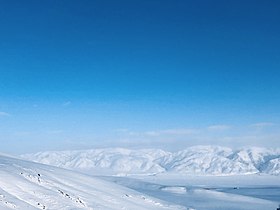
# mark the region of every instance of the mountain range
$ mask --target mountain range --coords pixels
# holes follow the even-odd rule
[[[134,174],[144,174],[149,175],[167,173],[209,175],[229,175],[252,174],[259,174],[280,175],[280,149],[273,149],[257,147],[244,148],[240,149],[232,149],[227,147],[215,146],[194,146],[175,152],[171,152],[158,149],[146,149],[138,150],[119,148],[112,148],[85,150],[67,151],[58,151],[40,152],[33,154],[27,154],[20,156],[24,159],[68,169],[82,171],[86,173],[97,175],[117,175],[122,176]]]

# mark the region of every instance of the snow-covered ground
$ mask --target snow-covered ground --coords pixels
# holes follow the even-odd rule
[[[106,210],[113,209],[126,209],[131,210],[141,209],[145,210],[150,209],[187,209],[189,208],[177,206],[125,187],[121,186],[117,184],[75,172],[55,167],[17,159],[10,157],[0,155],[0,210],[16,209],[21,210],[41,209],[64,210],[73,210],[84,209],[91,210],[102,209]]]
[[[11,209],[95,209],[161,209],[232,210],[276,210],[280,201],[279,149],[251,148],[236,150],[223,147],[201,146],[188,148],[182,151],[173,153],[161,150],[134,150],[115,148],[78,151],[44,152],[34,154],[22,155],[21,158],[37,161],[37,163],[6,156],[0,154],[0,210]]]

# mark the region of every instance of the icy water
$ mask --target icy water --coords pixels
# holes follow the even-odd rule
[[[137,191],[179,205],[198,210],[248,210],[275,210],[280,202],[280,187],[276,181],[280,178],[276,177],[258,177],[254,176],[238,177],[234,176],[230,177],[197,177],[187,177],[187,179],[180,177],[174,178],[176,177],[140,177],[136,178],[122,177],[103,177],[104,179],[109,180]]]
[[[280,187],[271,187],[267,186],[269,187],[249,187],[231,188],[220,188],[212,189],[221,192],[236,194],[241,195],[250,196],[252,197],[264,199],[279,202],[280,204]]]

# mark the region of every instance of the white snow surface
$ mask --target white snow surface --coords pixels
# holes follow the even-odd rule
[[[259,210],[270,209],[275,210],[280,202],[280,196],[279,155],[279,149],[249,148],[234,150],[225,147],[203,146],[196,146],[175,153],[152,149],[147,150],[111,149],[101,149],[78,151],[48,152],[24,155],[24,158],[57,166],[51,166],[19,159],[0,154],[0,210],[18,209],[22,210],[37,209],[85,210],[116,209],[138,210],[143,209],[170,209],[175,210],[179,209],[198,210]],[[58,168],[57,165],[68,169]],[[76,170],[71,172],[68,168]]]
[[[68,169],[82,171],[89,174],[102,175],[107,174],[124,176],[128,175],[143,174],[148,175],[166,173],[188,174],[209,175],[225,175],[260,174],[280,175],[280,149],[271,149],[256,147],[246,148],[234,150],[230,148],[217,146],[197,146],[187,148],[184,150],[176,152],[170,152],[157,149],[153,149],[135,150],[119,148],[112,148],[72,151],[59,151],[41,152],[34,154],[28,154],[20,156],[25,159]]]
[[[141,210],[154,209],[188,209],[188,208],[168,203],[120,185],[97,178],[60,168],[22,160],[6,156],[0,155],[0,210],[16,209],[21,210],[45,209],[60,210],[78,210],[80,209],[91,210],[106,209],[104,210],[117,209]]]

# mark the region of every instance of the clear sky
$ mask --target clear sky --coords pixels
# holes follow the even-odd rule
[[[236,147],[251,146],[280,147],[280,2],[276,0],[262,1],[253,0],[231,1],[144,0],[110,1],[82,0],[78,1],[66,0],[57,1],[53,0],[2,0],[0,8],[0,140],[2,152],[20,153],[47,150],[70,149],[81,149],[112,146],[131,147],[157,147],[174,150],[197,144],[212,144]]]

